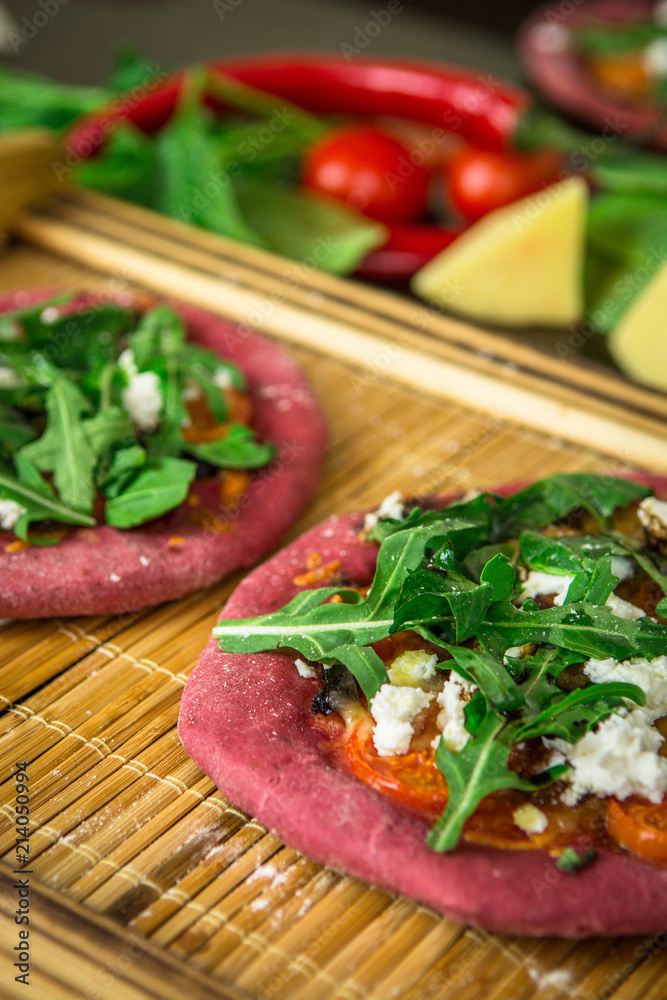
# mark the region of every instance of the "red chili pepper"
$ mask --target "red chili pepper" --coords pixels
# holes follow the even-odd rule
[[[363,115],[390,115],[419,121],[456,133],[474,145],[492,149],[512,148],[512,140],[522,114],[532,102],[525,91],[468,69],[397,60],[347,60],[328,54],[307,55],[292,53],[213,63],[209,68],[250,86],[293,102],[312,112]],[[184,75],[180,73],[168,78],[139,99],[121,98],[77,125],[70,135],[69,148],[86,157],[103,143],[105,134],[116,120],[125,118],[150,134],[160,128],[174,110]],[[210,101],[218,110],[224,106],[218,101]]]
[[[389,238],[383,246],[372,252],[365,258],[355,272],[355,276],[360,278],[378,283],[394,284],[407,279],[455,240],[462,230],[435,225],[422,224],[402,225],[391,225]]]
[[[495,150],[510,149],[523,114],[533,103],[526,92],[485,74],[457,67],[397,60],[347,60],[330,54],[289,53],[213,63],[208,69],[300,106],[313,113],[403,117],[428,124],[445,132],[454,132],[473,145]],[[166,79],[138,100],[128,96],[77,124],[70,133],[68,147],[75,156],[89,156],[98,151],[115,122],[125,118],[147,133],[157,132],[176,108],[184,74],[180,73]],[[389,242],[366,259],[358,273],[373,280],[391,282],[405,280],[456,236],[452,229],[430,225],[393,228]],[[209,96],[206,102],[217,111],[226,110],[222,102]]]

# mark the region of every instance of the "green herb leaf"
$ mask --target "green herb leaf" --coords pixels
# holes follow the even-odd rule
[[[349,669],[359,684],[369,704],[382,685],[389,682],[387,671],[382,660],[374,650],[368,646],[345,645],[334,648],[328,655],[328,659],[337,660]]]
[[[441,739],[435,757],[437,765],[446,778],[449,795],[448,804],[442,816],[428,836],[427,843],[436,851],[443,852],[452,849],[458,842],[466,819],[474,812],[482,798],[494,791],[508,788],[527,789],[535,787],[508,769],[507,763],[511,740],[504,734],[505,720],[495,712],[489,709],[473,736],[457,754],[449,750]]]
[[[28,526],[31,521],[49,520],[91,527],[95,526],[94,518],[69,507],[57,499],[50,491],[47,483],[39,476],[39,482],[32,474],[35,468],[18,454],[15,461],[20,475],[30,482],[28,486],[12,475],[0,470],[0,498],[13,500],[26,509],[27,515],[21,519],[21,525],[16,533],[19,538],[26,539]]]
[[[582,868],[594,861],[597,856],[598,852],[592,848],[580,855],[573,847],[566,847],[562,852],[556,863],[556,867],[561,871],[568,874],[575,873]]]
[[[238,203],[245,219],[269,249],[298,261],[337,274],[351,274],[369,252],[385,243],[388,235],[386,228],[336,201],[274,183],[246,180],[236,185]]]
[[[48,391],[46,399],[47,423],[43,437],[25,448],[24,455],[42,468],[53,471],[55,484],[63,504],[76,510],[87,513],[92,511],[94,496],[93,477],[96,455],[86,435],[82,415],[90,405],[74,384],[63,378],[59,378]]]
[[[489,703],[500,713],[514,712],[525,704],[525,698],[520,688],[511,677],[503,663],[488,654],[462,646],[447,645],[446,647],[456,665],[456,669],[465,679],[476,684]],[[447,662],[440,666],[449,666]]]
[[[398,533],[387,539],[380,550],[374,580],[366,598],[352,603],[320,603],[333,593],[351,593],[335,588],[324,588],[296,597],[279,611],[248,619],[221,621],[213,630],[221,648],[231,652],[253,652],[284,647],[294,648],[308,660],[323,661],[335,648],[354,644],[364,646],[387,636],[394,620],[393,609],[407,573],[419,568],[427,548],[442,531],[440,524],[422,526],[408,535]]]
[[[123,492],[141,469],[145,467],[147,460],[146,450],[136,444],[119,449],[114,452],[108,465],[104,469],[100,469],[98,473],[98,484],[104,495],[109,499],[113,499]]]
[[[183,442],[182,449],[197,458],[223,468],[238,468],[247,469],[265,466],[276,451],[271,443],[258,443],[252,430],[240,424],[232,424],[225,436],[214,441],[202,443]]]
[[[543,735],[558,736],[570,741],[576,740],[595,724],[608,716],[614,708],[622,706],[626,698],[640,705],[646,704],[646,696],[642,689],[635,685],[623,682],[593,684],[580,688],[558,698],[556,702],[544,710],[529,724],[519,728],[515,735],[516,741]],[[585,706],[585,713],[579,710]]]
[[[162,515],[184,502],[196,471],[194,463],[179,458],[163,457],[145,468],[140,469],[123,492],[108,500],[105,509],[105,520],[112,526],[125,529],[137,526]]]

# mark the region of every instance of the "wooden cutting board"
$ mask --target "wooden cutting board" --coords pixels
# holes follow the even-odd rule
[[[423,907],[311,863],[228,802],[186,757],[175,731],[180,692],[237,577],[186,599],[130,615],[3,624],[0,628],[0,977],[2,997],[25,997],[25,986],[15,980],[20,878],[30,889],[30,984],[39,999],[207,997],[300,1000],[535,1000],[665,1000],[665,936],[578,942],[514,938],[456,925]],[[592,388],[549,367],[525,344],[514,358],[467,342],[466,327],[390,296],[305,271],[288,275],[285,262],[240,248],[106,199],[75,195],[22,218],[19,238],[3,253],[0,286],[63,285],[117,291],[126,286],[167,292],[259,326],[288,342],[313,383],[330,419],[332,440],[320,493],[291,536],[331,513],[374,505],[395,487],[412,492],[492,486],[510,478],[534,478],[562,470],[632,469],[634,463],[665,471],[664,402],[602,372]],[[17,865],[14,767],[27,762],[30,788],[29,866]],[[556,424],[544,420],[544,405],[559,415]]]

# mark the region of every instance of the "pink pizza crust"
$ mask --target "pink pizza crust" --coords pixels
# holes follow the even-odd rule
[[[595,19],[612,23],[651,18],[655,3],[651,0],[585,0],[563,15],[553,3],[541,7],[528,18],[519,31],[517,43],[524,68],[531,82],[547,99],[567,113],[602,131],[610,141],[619,138],[648,144],[656,148],[667,149],[667,132],[659,105],[654,101],[625,100],[614,92],[604,89],[589,75],[586,65],[568,41],[567,30],[577,25],[584,25]]]
[[[277,447],[275,456],[266,468],[251,473],[250,486],[233,511],[220,504],[220,482],[209,478],[194,482],[192,489],[200,501],[197,506],[185,504],[165,516],[138,528],[122,531],[106,525],[71,530],[57,546],[11,551],[12,534],[0,533],[0,618],[21,619],[70,615],[118,614],[180,597],[211,584],[235,570],[250,566],[277,544],[316,492],[328,436],[324,417],[300,368],[281,347],[253,330],[189,305],[171,302],[185,321],[189,339],[236,363],[244,372],[255,411],[253,424],[260,440],[269,440]],[[0,312],[23,307],[54,295],[53,289],[20,292],[0,297]],[[77,300],[109,301],[101,296],[87,296]],[[131,296],[114,296],[114,301],[137,301]]]
[[[602,851],[593,863],[574,874],[560,873],[553,858],[541,851],[505,851],[464,844],[446,855],[433,852],[424,842],[430,824],[407,812],[335,765],[313,720],[311,700],[320,682],[298,676],[292,655],[275,652],[243,655],[222,652],[212,637],[185,687],[179,719],[179,735],[188,754],[233,802],[275,831],[285,842],[320,863],[427,904],[451,919],[505,933],[576,938],[600,935],[652,933],[667,928],[667,871],[627,855]],[[377,548],[359,540],[363,514],[333,518],[308,532],[250,574],[233,593],[221,618],[243,618],[278,609],[298,591],[292,579],[302,572],[309,554],[319,552],[324,564],[339,558],[342,577],[364,583],[373,577]],[[667,479],[633,475],[667,496]]]

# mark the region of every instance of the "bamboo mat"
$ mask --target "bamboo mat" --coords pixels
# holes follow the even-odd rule
[[[592,448],[622,461],[633,461],[667,473],[667,395],[636,385],[607,368],[579,359],[572,345],[578,343],[576,330],[553,332],[548,352],[538,348],[544,339],[508,337],[479,328],[393,294],[317,272],[311,264],[300,264],[202,231],[117,200],[87,192],[73,190],[20,217],[18,232],[30,242],[83,264],[139,282],[156,291],[181,297],[297,344],[325,351],[328,356],[353,363],[367,379],[383,374],[403,384],[528,427]]]
[[[10,623],[0,627],[0,922],[0,997],[26,996],[24,985],[16,982],[17,907],[13,765],[27,760],[30,788],[31,986],[39,1000],[204,997],[291,1000],[538,1000],[665,1000],[665,936],[579,942],[514,938],[456,925],[423,907],[319,866],[288,848],[261,825],[232,806],[197,769],[180,747],[175,728],[181,691],[235,578],[178,602],[126,616]],[[362,371],[319,347],[292,346],[329,414],[332,439],[321,490],[292,535],[333,512],[373,505],[397,486],[408,492],[490,486],[511,478],[532,478],[556,472],[627,467],[620,459],[511,423],[502,412],[489,413],[402,385],[380,366]],[[23,240],[4,252],[0,285],[58,284],[116,290],[127,281],[154,288],[128,265],[101,274],[46,246],[41,237],[28,244],[30,224],[25,224]]]

